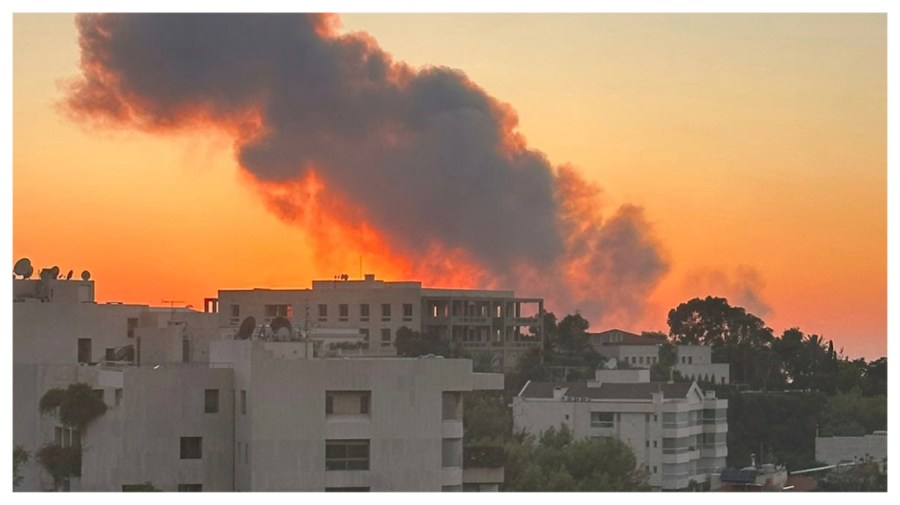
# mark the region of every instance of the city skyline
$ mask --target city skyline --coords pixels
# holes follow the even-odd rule
[[[312,279],[369,272],[390,280],[421,280],[437,287],[510,287],[527,296],[544,296],[557,316],[580,310],[598,331],[614,325],[636,330],[664,330],[667,310],[695,296],[723,296],[763,318],[777,333],[793,325],[833,340],[847,355],[872,358],[886,354],[886,15],[346,15],[325,39],[365,30],[371,43],[419,73],[428,64],[460,69],[476,89],[510,107],[518,116],[517,141],[545,157],[554,175],[567,165],[587,195],[585,223],[602,228],[620,216],[640,234],[639,250],[651,253],[649,275],[626,278],[630,294],[605,313],[582,303],[605,292],[566,278],[576,294],[557,295],[570,303],[559,307],[537,276],[524,284],[505,286],[511,275],[492,275],[491,260],[472,253],[471,241],[445,242],[423,263],[372,217],[373,210],[338,194],[326,212],[311,220],[277,211],[280,194],[238,164],[236,132],[212,121],[147,128],[122,123],[100,130],[63,112],[67,91],[79,74],[77,32],[72,15],[14,15],[13,255],[30,257],[35,265],[90,270],[103,285],[97,299],[158,304],[164,299],[184,300],[196,306],[219,289],[307,287]],[[331,183],[314,180],[312,186],[275,185],[276,189],[316,194]],[[614,287],[618,278],[610,275],[602,287]]]

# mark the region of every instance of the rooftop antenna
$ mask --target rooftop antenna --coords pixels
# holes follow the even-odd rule
[[[181,305],[186,303],[185,301],[175,300],[161,300],[162,303],[169,304],[171,309],[170,320],[171,321],[174,316],[176,310],[175,308],[175,304],[177,304]]]
[[[65,279],[70,281],[73,275],[73,270],[70,269],[67,274]]]

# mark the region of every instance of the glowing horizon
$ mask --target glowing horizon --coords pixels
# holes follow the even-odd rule
[[[472,82],[517,111],[521,137],[557,166],[571,163],[585,181],[603,187],[598,197],[607,220],[621,203],[641,205],[670,268],[648,292],[643,315],[632,320],[630,330],[664,330],[667,310],[695,296],[723,296],[762,317],[777,334],[791,326],[832,339],[851,356],[877,357],[886,354],[886,16],[880,15],[658,15],[538,16],[458,15],[344,15],[342,33],[365,30],[394,58],[418,69],[429,64],[460,68]],[[196,307],[219,289],[308,287],[310,281],[346,272],[356,278],[362,254],[363,271],[384,279],[484,286],[477,268],[459,269],[416,280],[398,277],[433,272],[396,255],[377,229],[316,221],[297,226],[271,212],[235,159],[233,140],[224,130],[195,130],[155,135],[126,130],[97,132],[59,115],[55,106],[64,98],[58,81],[78,75],[78,47],[71,15],[14,15],[14,257],[29,256],[35,265],[93,272],[99,300],[159,304],[164,299],[184,300]],[[425,265],[467,265],[457,252],[438,250]],[[337,241],[351,243],[325,261],[312,245]],[[587,307],[547,307],[559,316]],[[518,288],[520,296],[545,296]],[[323,243],[322,233],[338,234]]]

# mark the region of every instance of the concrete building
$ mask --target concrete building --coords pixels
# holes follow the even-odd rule
[[[218,313],[220,334],[232,338],[245,320],[252,317],[255,324],[254,333],[264,333],[276,318],[285,318],[290,324],[290,333],[303,337],[329,331],[342,331],[361,335],[361,347],[371,349],[392,349],[397,331],[404,326],[417,331],[432,333],[461,346],[474,355],[482,353],[490,354],[497,369],[512,370],[520,357],[528,348],[542,345],[543,300],[538,298],[518,298],[513,291],[488,290],[440,289],[423,288],[420,282],[385,282],[367,274],[363,280],[339,280],[313,281],[311,289],[276,289],[220,290],[217,298],[207,299],[207,311]]]
[[[871,434],[860,436],[847,436],[815,437],[815,456],[817,461],[831,465],[848,462],[864,461],[870,459],[880,463],[887,458],[887,431],[876,431]]]
[[[696,383],[661,383],[649,381],[649,369],[626,369],[622,370],[597,370],[595,380],[563,383],[528,382],[513,400],[514,429],[537,435],[552,427],[568,426],[576,437],[615,437],[627,443],[633,450],[639,463],[647,469],[651,486],[665,490],[686,489],[692,480],[698,483],[707,482],[725,468],[727,424],[727,400],[716,399],[713,391],[704,392]]]
[[[51,275],[40,279],[14,279],[13,284],[13,430],[13,441],[33,454],[45,443],[51,441],[70,443],[81,439],[83,434],[73,433],[52,416],[41,416],[38,411],[39,400],[46,391],[78,382],[88,383],[112,406],[121,400],[122,386],[111,383],[101,371],[141,363],[199,362],[208,361],[209,341],[217,335],[216,316],[187,309],[162,308],[120,303],[95,303],[94,282],[90,280],[64,280]],[[19,490],[38,490],[52,488],[52,481],[32,457],[22,470],[24,480]],[[77,479],[70,485],[77,490],[79,483]]]
[[[594,349],[606,358],[614,358],[620,363],[625,363],[631,368],[648,368],[659,362],[659,349],[666,339],[639,335],[619,329],[612,329],[601,332],[589,334],[589,340]],[[730,366],[726,363],[712,363],[712,350],[709,346],[691,345],[675,345],[676,359],[673,368],[687,378],[693,380],[719,384],[730,384]]]
[[[458,491],[465,485],[494,490],[503,478],[475,471],[464,477],[462,412],[463,392],[479,389],[503,390],[503,375],[473,373],[471,359],[374,357],[366,352],[352,358],[318,354],[311,341],[279,341],[273,338],[234,340],[234,330],[222,339],[221,314],[137,305],[95,303],[93,281],[62,281],[54,278],[37,281],[14,279],[14,442],[33,454],[46,443],[82,446],[82,474],[64,485],[68,490],[121,491],[148,481],[164,491]],[[108,410],[81,434],[63,425],[54,414],[39,415],[39,400],[50,388],[63,388],[75,382],[86,382],[103,398]],[[23,491],[51,490],[53,481],[32,457],[24,469]],[[336,331],[318,328],[321,341],[344,338]]]

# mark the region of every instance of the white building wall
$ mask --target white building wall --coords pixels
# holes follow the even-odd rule
[[[880,462],[887,457],[887,431],[877,431],[872,434],[861,436],[850,436],[816,437],[815,446],[816,460],[828,464],[835,464],[843,462],[863,460],[870,457],[875,461]]]
[[[232,370],[228,368],[209,368],[205,366],[179,366],[173,367],[126,367],[123,372],[123,395],[120,405],[110,404],[107,412],[90,426],[83,441],[82,466],[82,491],[119,491],[125,485],[149,482],[162,491],[177,491],[179,484],[201,484],[203,491],[232,491],[234,457],[232,451],[233,424]],[[201,459],[181,459],[181,437],[202,437]],[[205,393],[207,389],[219,390],[218,412],[205,413]]]

